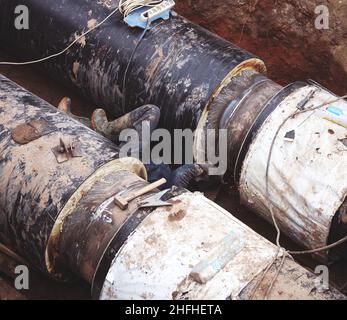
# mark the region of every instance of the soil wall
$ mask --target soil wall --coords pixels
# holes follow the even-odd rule
[[[282,84],[286,84],[298,80],[314,79],[340,95],[347,93],[347,0],[307,0],[303,1],[291,0],[176,0],[177,4],[176,9],[179,13],[262,58],[267,64],[269,75],[272,79]],[[315,11],[317,6],[324,4],[329,10],[329,30],[320,30],[316,28],[315,23],[320,17]]]

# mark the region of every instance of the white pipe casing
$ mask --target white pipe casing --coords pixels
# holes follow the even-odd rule
[[[115,257],[110,267],[99,298],[105,300],[152,300],[163,299],[168,300],[249,299],[257,281],[276,255],[278,248],[235,218],[228,212],[198,193],[185,193],[170,200],[175,206],[159,208],[149,214],[129,237]],[[342,295],[333,290],[322,293],[315,290],[315,278],[313,274],[301,267],[291,259],[287,259],[270,297],[274,299],[344,299]],[[276,263],[253,296],[262,299],[276,272]]]
[[[313,96],[308,101],[304,108],[314,108],[339,99],[334,95],[319,86],[307,85],[291,93],[271,114],[257,132],[244,161],[240,181],[240,194],[244,203],[272,223],[272,216],[269,208],[272,206],[276,220],[281,230],[297,242],[310,249],[320,248],[327,245],[333,219],[345,200],[347,192],[347,154],[346,139],[347,129],[342,125],[326,119],[325,110],[329,107],[339,108],[347,115],[347,102],[342,99],[314,110],[298,114],[290,118],[298,109],[298,105],[314,92]],[[271,146],[277,131],[289,116],[289,119],[280,130],[275,141],[271,155],[268,177],[266,179],[266,170],[270,154]],[[316,256],[325,261],[328,260],[328,251],[321,252]],[[268,181],[269,195],[266,191],[266,181]]]

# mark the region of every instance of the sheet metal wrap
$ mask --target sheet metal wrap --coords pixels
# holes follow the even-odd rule
[[[240,191],[243,202],[272,223],[270,210],[271,206],[281,230],[297,242],[309,249],[321,248],[338,240],[347,235],[345,201],[347,193],[346,174],[347,174],[346,129],[343,125],[330,120],[326,111],[328,107],[337,108],[347,113],[347,100],[340,99],[320,86],[298,83],[286,88],[280,93],[268,104],[269,108],[277,107],[263,119],[262,123],[254,126],[250,146],[243,162],[240,180]],[[341,257],[347,257],[346,245],[335,249]],[[320,252],[316,256],[325,261],[329,260],[329,251]]]
[[[145,178],[144,167],[136,160],[117,160],[119,150],[111,142],[92,131],[45,102],[4,77],[0,75],[0,242],[11,248],[39,269],[46,271],[46,248],[51,236],[52,231],[62,211],[67,210],[66,205],[71,203],[71,199],[77,201],[76,190],[85,189],[85,181],[96,181],[107,179],[108,175],[122,169],[132,171]],[[64,163],[58,163],[52,149],[60,144],[60,139],[67,143],[73,140],[81,152],[81,157],[72,158]]]
[[[177,300],[230,300],[252,299],[254,294],[254,299],[263,299],[278,269],[281,258],[273,266],[265,278],[261,281],[265,269],[272,263],[277,251],[277,247],[242,223],[226,211],[200,194],[186,192],[172,199],[174,206],[158,208],[147,215],[126,241],[115,257],[108,272],[99,298],[107,300],[156,300],[160,299]],[[333,289],[322,292],[316,289],[316,277],[310,272],[301,267],[289,257],[284,262],[283,270],[277,278],[269,299],[344,299],[345,297]],[[255,287],[258,282],[261,286]]]
[[[166,128],[184,128],[195,127],[203,109],[226,77],[241,64],[246,64],[260,71],[265,71],[264,63],[252,55],[202,28],[191,23],[180,16],[176,16],[167,21],[154,25],[144,38],[130,64],[124,92],[123,87],[124,74],[132,52],[142,31],[141,29],[132,29],[124,23],[121,14],[117,13],[113,18],[81,40],[66,53],[41,65],[49,74],[67,84],[72,85],[94,100],[96,106],[106,108],[111,115],[117,117],[143,104],[154,104],[160,106],[162,113],[162,126]],[[0,38],[3,49],[10,50],[21,59],[31,59],[40,58],[61,50],[77,37],[105,18],[110,13],[103,1],[85,0],[59,0],[55,1],[37,0],[0,0]],[[13,26],[14,9],[18,4],[28,6],[30,14],[30,30],[18,30]],[[125,94],[126,108],[122,111],[122,98]]]

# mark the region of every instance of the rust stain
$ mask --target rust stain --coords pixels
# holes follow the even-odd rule
[[[50,132],[52,132],[48,130],[49,125],[46,120],[41,119],[39,120],[34,120],[30,122],[23,124],[19,125],[12,130],[12,139],[17,143],[22,145],[27,144],[33,141],[38,139],[44,135]]]
[[[176,205],[183,203],[180,201],[182,200],[169,200],[168,202],[172,204],[173,206]]]
[[[187,295],[189,294],[189,290],[187,290],[188,285],[190,280],[189,276],[179,283],[175,291],[172,292],[172,299],[175,300],[184,300]]]
[[[183,220],[186,215],[186,212],[183,210],[179,210],[179,211],[171,213],[168,218],[170,222],[179,221]]]
[[[152,245],[156,244],[158,239],[157,238],[155,234],[153,234],[151,235],[145,239],[145,241],[147,244]]]
[[[334,134],[335,134],[334,130],[330,129],[328,130],[329,134],[333,135]]]

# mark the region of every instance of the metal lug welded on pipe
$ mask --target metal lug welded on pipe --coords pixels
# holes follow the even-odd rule
[[[142,299],[249,299],[258,280],[277,252],[276,247],[199,193],[194,194],[181,190],[173,190],[169,193],[173,206],[164,208],[140,209],[141,198],[131,202],[125,211],[117,207],[113,200],[115,194],[128,195],[146,185],[144,167],[136,160],[127,158],[112,160],[118,156],[117,150],[111,143],[2,76],[0,82],[0,241],[26,258],[36,267],[60,279],[73,273],[93,285],[93,293],[96,298],[107,299],[137,298]],[[313,289],[316,284],[313,275],[290,259],[286,259],[283,267],[285,271],[279,275],[270,298],[335,299],[346,299],[333,288],[322,293]],[[66,141],[77,138],[80,153],[64,162],[58,162],[53,150],[60,139]],[[264,287],[268,287],[276,271],[275,265],[263,283]],[[265,293],[262,285],[255,293],[255,298],[261,299]]]
[[[262,61],[219,37],[177,15],[164,22],[155,25],[147,33],[130,64],[128,74],[125,80],[126,90],[123,90],[124,75],[132,52],[143,30],[133,29],[123,22],[122,14],[118,13],[106,23],[83,38],[64,54],[41,65],[49,74],[67,84],[72,85],[86,95],[91,97],[97,106],[106,108],[111,115],[116,117],[147,103],[158,105],[161,109],[162,118],[161,126],[167,129],[195,128],[202,112],[214,95],[218,93],[225,80],[238,70],[249,68],[265,73],[265,67]],[[55,1],[37,0],[0,0],[0,40],[4,50],[10,50],[21,59],[37,59],[62,50],[77,37],[105,18],[110,12],[104,1],[84,0],[59,0]],[[15,6],[20,4],[28,6],[30,14],[30,29],[25,31],[16,29],[12,19]],[[122,100],[124,94],[126,103],[125,110],[122,110]],[[114,6],[118,5],[118,0],[113,0]]]
[[[145,169],[139,161],[128,159],[118,159],[118,149],[109,141],[62,113],[52,106],[0,75],[0,242],[11,248],[21,255],[37,268],[42,270],[51,272],[50,265],[57,255],[56,251],[47,252],[47,247],[52,241],[52,247],[60,235],[62,218],[75,211],[78,204],[91,192],[97,192],[97,185],[105,181],[111,180],[123,185],[118,179],[123,179],[122,171],[127,171],[129,176],[134,176],[137,183],[142,180],[139,176],[146,177]],[[80,156],[71,158],[66,162],[59,163],[53,149],[60,145],[61,140],[67,144],[73,143],[80,151]],[[110,241],[110,235],[104,233],[97,243],[101,248],[105,241]],[[76,234],[75,244],[87,240],[77,238],[80,234]],[[99,254],[95,250],[94,257]],[[128,180],[130,188],[132,183]],[[98,200],[102,199],[101,195]]]

